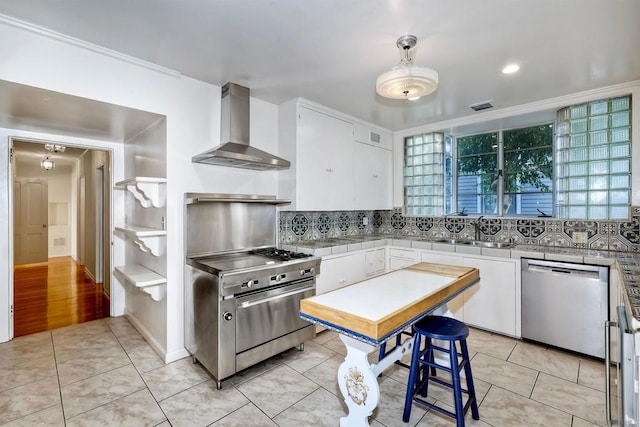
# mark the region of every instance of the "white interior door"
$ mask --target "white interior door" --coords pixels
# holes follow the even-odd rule
[[[46,180],[31,178],[15,178],[14,183],[14,264],[26,264],[47,262],[48,258],[48,188]]]

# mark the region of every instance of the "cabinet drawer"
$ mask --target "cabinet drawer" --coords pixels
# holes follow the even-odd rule
[[[418,254],[416,251],[407,249],[398,249],[392,248],[390,249],[389,250],[389,257],[392,258],[396,258],[414,261],[418,262]]]

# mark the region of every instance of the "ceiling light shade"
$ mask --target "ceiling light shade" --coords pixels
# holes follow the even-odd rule
[[[41,161],[41,168],[45,169],[46,170],[50,170],[55,168],[55,162],[51,159],[48,157],[47,157]]]
[[[399,38],[396,43],[401,55],[401,59],[399,64],[378,77],[376,83],[376,90],[378,94],[384,97],[394,99],[415,99],[433,93],[438,87],[438,73],[434,70],[430,68],[415,66],[413,63],[417,41],[416,37],[412,35],[407,35]]]

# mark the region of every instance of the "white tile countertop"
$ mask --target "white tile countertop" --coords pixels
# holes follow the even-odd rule
[[[297,241],[281,246],[286,249],[307,253],[319,256],[325,256],[378,247],[387,246],[402,247],[419,250],[428,250],[507,258],[525,258],[544,259],[554,261],[612,266],[619,270],[626,296],[625,300],[629,305],[634,318],[640,322],[640,253],[607,251],[565,247],[540,246],[530,245],[515,245],[510,248],[500,248],[470,247],[466,244],[453,244],[438,242],[442,238],[432,238],[384,235],[370,235],[368,236],[348,236],[323,240]]]

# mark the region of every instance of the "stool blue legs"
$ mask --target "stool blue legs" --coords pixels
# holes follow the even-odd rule
[[[471,370],[466,339],[468,335],[468,327],[459,321],[439,316],[429,316],[414,325],[414,344],[408,382],[403,415],[403,421],[408,422],[410,417],[412,402],[416,402],[422,405],[435,410],[456,420],[457,427],[464,427],[464,416],[470,407],[473,419],[479,419],[479,414]],[[428,385],[430,381],[453,389],[455,414],[428,402],[424,399],[428,393]],[[449,354],[449,366],[444,366],[435,362],[434,350]],[[451,374],[452,381],[449,383],[435,376],[435,369],[443,370]],[[467,385],[467,390],[462,388],[460,373],[464,369]],[[449,348],[441,347],[433,343],[434,339],[448,342]],[[425,348],[420,350],[422,337],[425,337]],[[463,405],[463,393],[468,395],[467,403]],[[460,342],[461,354],[457,351],[456,342]]]

